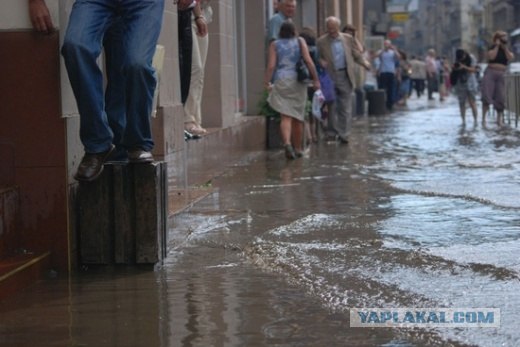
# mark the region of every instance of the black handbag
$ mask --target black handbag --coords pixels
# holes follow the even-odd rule
[[[310,80],[310,73],[308,68],[302,56],[301,57],[301,52],[302,52],[300,39],[298,37],[298,41],[300,48],[300,58],[298,62],[296,64],[297,80],[302,83],[306,82]]]

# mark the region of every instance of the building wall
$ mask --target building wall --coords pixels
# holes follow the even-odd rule
[[[62,116],[62,107],[60,97],[59,32],[47,36],[36,35],[32,32],[25,1],[3,0],[0,5],[0,65],[5,67],[0,80],[0,120],[0,154],[4,160],[2,164],[3,169],[0,178],[0,186],[16,187],[19,193],[20,218],[17,227],[17,249],[4,250],[0,257],[12,255],[7,253],[25,251],[35,255],[50,251],[52,265],[56,270],[66,272],[68,268],[67,196],[66,124]],[[49,5],[53,18],[58,22],[59,13],[57,1],[50,1]]]
[[[479,57],[480,41],[485,31],[487,16],[483,0],[451,0],[449,1],[427,2],[419,1],[417,12],[413,13],[412,19],[407,26],[407,34],[413,38],[409,43],[408,48],[415,52],[424,52],[429,48],[434,48],[439,55],[447,56],[451,60],[456,48],[461,47],[468,50],[477,57]]]

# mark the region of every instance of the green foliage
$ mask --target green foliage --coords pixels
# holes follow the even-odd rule
[[[258,103],[259,113],[261,115],[263,115],[267,117],[279,118],[281,116],[278,112],[271,108],[271,107],[267,101],[268,96],[269,94],[267,90],[263,90],[262,96]]]

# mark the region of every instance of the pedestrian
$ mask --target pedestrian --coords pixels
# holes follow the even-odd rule
[[[482,122],[485,123],[485,118],[491,104],[497,112],[497,123],[501,124],[505,107],[505,79],[504,75],[506,71],[508,63],[514,59],[514,55],[508,47],[508,37],[506,32],[502,31],[496,31],[492,37],[493,45],[487,50],[487,57],[488,65],[484,73],[481,89],[482,95]]]
[[[428,100],[433,100],[433,93],[438,91],[438,69],[436,61],[436,53],[434,49],[429,49],[426,56],[425,61],[427,76],[427,80]]]
[[[128,161],[126,149],[120,147],[121,140],[124,129],[124,122],[119,121],[125,119],[125,96],[120,91],[124,89],[125,83],[124,76],[119,68],[123,62],[123,57],[120,53],[122,49],[122,33],[124,29],[120,17],[117,17],[114,21],[105,34],[103,38],[103,45],[106,67],[111,66],[111,68],[105,68],[108,73],[106,77],[107,83],[105,93],[105,109],[107,116],[108,123],[114,134],[113,144],[116,144],[115,149],[108,158],[110,162],[124,162]],[[45,0],[29,0],[29,15],[34,29],[40,32],[49,34],[54,31],[54,25],[50,16]]]
[[[265,86],[269,91],[268,104],[281,115],[281,122],[280,127],[286,158],[295,159],[303,155],[303,144],[304,116],[307,99],[307,85],[297,80],[297,63],[303,59],[311,74],[315,91],[321,88],[317,72],[304,39],[296,36],[296,31],[293,23],[288,21],[283,23],[280,29],[279,38],[270,44],[269,49],[268,65],[265,73],[264,82]]]
[[[437,85],[441,103],[443,101],[446,95],[445,76],[445,67],[444,62],[442,57],[436,57],[437,76],[437,80],[436,85]]]
[[[369,62],[371,68],[366,71],[365,80],[363,86],[364,92],[369,92],[374,91],[378,89],[378,80],[377,76],[376,57],[377,53],[373,50],[365,50],[363,55],[365,60]]]
[[[202,126],[202,98],[204,83],[204,73],[208,50],[209,42],[209,36],[207,32],[207,24],[211,23],[213,11],[210,5],[210,0],[201,0],[193,10],[191,17],[192,45],[191,72],[191,76],[188,95],[184,107],[185,118],[184,123],[185,130],[194,135],[204,135],[208,132]]]
[[[153,96],[157,81],[152,65],[152,61],[161,27],[165,0],[150,0],[145,3],[135,0],[107,5],[106,1],[98,0],[89,1],[77,0],[73,5],[61,50],[74,94],[77,102],[80,116],[80,138],[84,147],[85,152],[74,178],[79,181],[91,181],[98,177],[102,171],[104,163],[115,148],[115,144],[120,145],[128,151],[128,158],[131,163],[144,163],[154,161],[151,152],[154,145],[151,134],[150,116],[152,110]],[[117,91],[124,95],[126,109],[118,123],[124,125],[120,143],[114,143],[115,134],[108,121],[103,94],[103,75],[97,63],[103,44],[103,36],[115,22],[120,20],[125,29],[122,33],[119,56],[121,64],[120,68],[125,80],[124,90]],[[108,65],[106,69],[114,69],[113,65]]]
[[[192,28],[192,24],[191,20],[194,7],[198,5],[195,0],[184,0],[184,2],[179,2],[177,10],[178,29],[179,65],[181,96],[181,101],[184,106],[187,99],[189,92],[191,80],[191,68],[193,45]]]
[[[351,35],[340,32],[341,21],[336,17],[331,16],[326,19],[326,27],[327,33],[323,35],[318,39],[317,46],[320,59],[320,63],[327,71],[334,82],[336,94],[336,100],[329,105],[329,113],[327,125],[328,137],[333,136],[338,139],[342,143],[348,143],[348,134],[352,120],[352,95],[355,84],[354,63],[364,66],[368,71],[370,64],[364,60],[363,55],[354,48],[354,41]]]
[[[412,86],[410,93],[411,95],[412,89],[415,90],[417,98],[420,98],[424,92],[425,87],[425,83],[427,75],[426,70],[426,63],[416,56],[412,56],[410,61],[411,71],[411,75],[410,75]]]
[[[397,84],[396,73],[399,62],[400,56],[395,46],[393,46],[390,40],[384,40],[384,49],[380,51],[379,56],[380,60],[379,77],[379,87],[385,90],[386,94],[386,108],[390,113],[396,100],[395,96],[397,93]]]
[[[447,97],[450,94],[452,86],[451,87],[450,77],[451,69],[451,65],[447,57],[443,55],[442,59],[443,69],[443,76],[445,91],[445,95],[443,96]]]
[[[279,38],[280,29],[283,23],[287,21],[292,21],[293,16],[294,17],[297,5],[297,0],[278,0],[277,12],[273,15],[269,21],[268,32],[268,42],[271,42]]]
[[[478,92],[478,82],[476,78],[477,64],[476,59],[463,49],[460,48],[456,50],[454,63],[449,78],[459,102],[460,114],[462,119],[462,123],[465,123],[466,101],[467,101],[472,111],[475,125],[477,121],[477,113],[476,96]]]
[[[318,52],[316,44],[317,37],[316,33],[313,28],[308,27],[304,27],[299,33],[300,37],[304,39],[308,47],[309,53],[316,68],[318,75],[320,74],[320,70]],[[314,143],[318,141],[318,129],[320,124],[316,118],[312,116],[310,109],[305,115],[305,139]],[[312,103],[315,91],[313,85],[309,84],[307,87],[308,102]]]
[[[407,54],[403,51],[399,49],[399,53],[401,58],[399,64],[399,87],[398,100],[397,104],[400,106],[406,106],[408,97],[410,93],[411,85],[411,81],[410,77],[412,72],[411,69],[411,65],[407,58]]]

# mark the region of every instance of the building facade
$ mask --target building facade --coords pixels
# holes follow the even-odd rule
[[[520,27],[520,17],[518,13],[520,9],[520,2],[508,0],[435,0],[431,1],[417,1],[417,6],[410,15],[410,19],[405,25],[406,39],[405,49],[413,54],[424,55],[427,49],[434,48],[439,55],[443,55],[452,58],[455,49],[461,47],[467,50],[480,60],[484,60],[484,55],[489,45],[494,31],[502,30],[514,35],[516,29]]]

